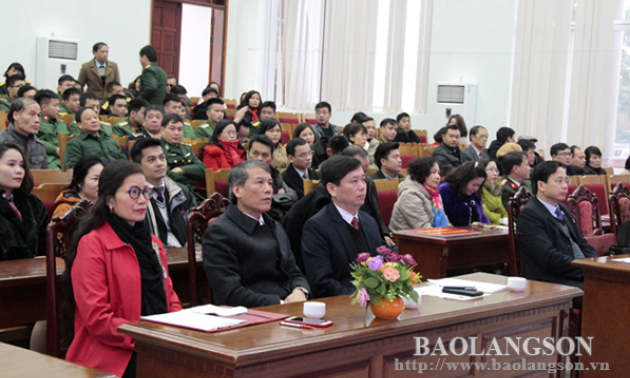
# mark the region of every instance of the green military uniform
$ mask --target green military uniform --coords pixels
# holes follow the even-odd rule
[[[215,124],[208,120],[208,121],[199,125],[194,129],[195,137],[198,138],[202,139],[206,138],[210,138],[214,132]]]
[[[0,96],[8,95],[8,87],[6,83],[7,82],[3,82],[1,83],[0,84]]]
[[[112,137],[113,133],[113,129],[111,125],[108,123],[101,121],[100,120],[101,129],[105,132],[107,136]],[[80,134],[80,130],[76,122],[77,121],[72,121],[68,127],[69,133],[72,135],[76,135]]]
[[[162,145],[168,164],[168,176],[175,181],[188,186],[195,195],[195,202],[198,203],[205,198],[195,191],[195,185],[190,180],[205,180],[205,172],[206,166],[193,152],[191,146],[181,143],[174,145],[169,143],[162,139]],[[178,167],[184,170],[184,174],[175,173],[170,170]]]
[[[49,169],[61,169],[59,156],[57,155],[58,143],[58,134],[70,134],[67,126],[64,122],[57,119],[52,119],[46,116],[43,116],[40,121],[39,131],[36,137],[40,140],[45,147]]]
[[[100,105],[99,115],[110,115],[111,113],[110,109],[109,108],[109,98],[107,97],[101,101],[99,105]]]
[[[258,130],[261,122],[260,121],[256,121],[251,124],[248,136],[249,140],[250,139],[254,136],[258,134]]]
[[[59,106],[59,116],[63,116],[69,114],[73,114],[68,110],[67,106],[63,103],[61,95],[59,95],[59,102],[58,100]]]
[[[186,122],[184,122],[183,129],[183,137],[186,138],[194,139],[197,138],[194,129],[190,123]]]
[[[11,106],[12,100],[9,96],[2,96],[4,97],[0,97],[0,111],[9,111]]]
[[[137,97],[147,100],[150,104],[162,106],[166,91],[167,80],[167,76],[164,70],[155,63],[150,63],[149,65],[145,66],[140,79],[141,87]]]
[[[502,203],[507,212],[510,198],[514,197],[514,196],[520,187],[513,181],[506,176],[504,176],[501,182],[502,192],[501,196],[502,198]],[[530,180],[526,180],[521,183],[521,186],[525,186],[528,191],[533,194]]]
[[[126,159],[117,142],[106,134],[103,130],[100,130],[98,138],[82,130],[79,135],[73,139],[67,144],[64,155],[66,169],[73,169],[77,161],[82,157],[90,154],[98,156],[102,159],[103,163],[106,164],[112,161],[120,159]]]
[[[113,126],[113,134],[122,137],[131,135],[142,130],[142,127],[137,127],[133,125],[129,118],[127,118],[121,121],[120,121]]]

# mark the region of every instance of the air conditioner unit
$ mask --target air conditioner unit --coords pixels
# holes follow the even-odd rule
[[[459,114],[463,117],[469,129],[476,124],[475,116],[476,114],[476,102],[477,86],[474,84],[450,83],[437,83],[437,104],[436,119],[437,125],[444,126],[451,115]]]
[[[37,39],[37,53],[36,86],[39,89],[48,89],[56,91],[59,77],[67,74],[72,75],[76,80],[79,72],[80,66],[77,59],[78,53],[78,40],[65,39],[54,37],[41,37]]]

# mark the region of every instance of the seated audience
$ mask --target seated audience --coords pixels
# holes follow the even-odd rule
[[[202,92],[202,99],[194,106],[193,110],[194,120],[208,120],[207,111],[208,106],[207,102],[212,98],[217,98],[218,94],[215,88],[210,87],[206,87]]]
[[[441,169],[441,173],[444,175],[448,175],[451,170],[460,166],[462,162],[461,152],[459,148],[460,132],[456,125],[449,125],[440,130],[443,130],[442,137],[442,143],[434,150],[432,154],[436,159]]]
[[[532,136],[526,135],[522,135],[518,137],[518,141],[519,141],[523,140],[532,142],[533,144],[535,158],[533,164],[529,164],[532,166],[532,170],[538,163],[543,162],[544,160],[538,152],[537,150],[536,152],[536,147],[535,143],[537,143],[538,139]],[[523,147],[523,152],[526,152],[525,147]]]
[[[366,116],[361,123],[366,127],[367,131],[367,142],[366,147],[370,161],[370,168],[376,168],[376,165],[374,161],[374,155],[376,150],[380,143],[376,137],[376,128],[374,118]]]
[[[558,161],[565,169],[568,176],[572,176],[578,174],[577,170],[572,166],[572,160],[573,156],[570,148],[567,144],[563,143],[557,143],[552,145],[550,149],[550,154],[553,161]]]
[[[22,150],[25,155],[31,169],[48,169],[47,155],[46,150],[42,142],[35,138],[38,133],[40,122],[41,113],[39,104],[35,100],[28,98],[19,98],[12,102],[8,115],[9,124],[5,130],[0,131],[0,143],[9,141],[17,144]]]
[[[484,213],[492,225],[499,225],[501,220],[508,217],[507,209],[503,206],[502,197],[502,187],[499,180],[499,171],[497,161],[488,157],[483,159],[480,161],[485,167],[487,178],[483,186],[480,190]]]
[[[197,138],[194,130],[189,123],[185,121],[185,107],[183,103],[180,98],[175,95],[171,94],[164,97],[163,103],[164,109],[164,114],[175,114],[179,116],[182,120],[183,128],[183,138],[188,138],[193,139]]]
[[[477,161],[481,159],[487,158],[490,156],[485,152],[483,150],[486,146],[488,135],[487,129],[482,126],[478,125],[471,128],[469,137],[471,144],[465,149],[461,152],[462,162],[471,161]]]
[[[314,143],[318,141],[317,135],[315,134],[311,125],[307,123],[300,123],[295,129],[292,138],[300,138],[304,140],[312,147]]]
[[[75,114],[80,107],[80,97],[82,93],[79,89],[75,88],[70,88],[65,90],[62,96],[62,103],[65,107],[65,112],[59,109],[59,116],[63,116],[69,114]]]
[[[451,125],[456,125],[460,131],[460,136],[461,138],[465,138],[468,136],[468,132],[464,118],[460,115],[459,114],[455,114],[450,116],[446,126]]]
[[[112,106],[111,97],[114,95],[120,95],[126,98],[124,88],[120,83],[116,82],[109,82],[106,86],[106,90],[107,96],[100,101],[99,106],[100,106],[99,111],[99,115],[111,115],[111,104]],[[91,91],[86,93],[92,93]]]
[[[60,170],[59,147],[58,138],[58,134],[68,134],[69,132],[66,123],[58,119],[59,114],[58,97],[53,91],[44,89],[37,92],[35,99],[40,106],[42,115],[41,116],[39,128],[37,135],[37,139],[42,142],[46,150],[49,169],[56,169]]]
[[[18,93],[21,88],[26,85],[26,83],[24,75],[16,74],[8,78],[6,86],[9,93],[5,96],[0,97],[0,111],[9,111],[12,103],[15,99],[19,97]]]
[[[85,107],[91,108],[98,114],[100,108],[98,96],[94,93],[90,92],[86,92],[80,96],[79,100],[80,108]],[[101,129],[110,137],[113,135],[113,129],[111,124],[99,120]],[[68,130],[71,135],[77,135],[80,133],[80,129],[79,129],[75,119],[68,126]]]
[[[420,143],[419,137],[415,133],[411,128],[412,127],[409,114],[404,112],[397,115],[397,120],[398,125],[397,134],[394,140],[395,142],[406,143]]]
[[[508,127],[502,127],[497,130],[496,139],[491,144],[488,150],[488,155],[492,158],[497,158],[497,152],[501,146],[506,143],[515,143],[515,131]]]
[[[312,152],[307,142],[300,138],[293,138],[286,146],[287,155],[290,163],[286,170],[282,174],[284,182],[297,192],[298,199],[304,198],[304,180],[319,180],[320,176],[319,173],[311,169],[312,159]]]
[[[496,154],[496,159],[500,160],[506,155],[511,152],[523,152],[521,147],[520,145],[516,143],[509,142],[504,144],[499,148],[499,149]],[[529,162],[529,157],[528,160]]]
[[[534,183],[533,187],[535,198],[531,199],[521,211],[516,226],[517,240],[522,252],[525,277],[530,279],[578,287],[583,289],[583,281],[582,268],[571,264],[573,260],[588,257],[598,257],[596,251],[587,242],[581,234],[572,217],[570,209],[565,205],[561,203],[567,196],[569,180],[565,170],[559,162],[553,161],[547,161],[539,164],[535,167],[533,177]],[[582,296],[573,299],[574,307],[581,308]]]
[[[522,151],[523,152],[527,154],[528,159],[528,163],[533,170],[534,165],[535,167],[536,161],[536,153],[535,149],[536,147],[534,143],[535,142],[529,141],[531,140],[519,138],[517,144],[521,147]]]
[[[192,192],[185,186],[175,182],[166,176],[167,168],[166,158],[159,139],[151,138],[146,138],[134,144],[130,153],[131,160],[140,165],[147,179],[147,186],[153,191],[149,200],[150,204],[147,208],[146,219],[151,233],[159,238],[165,247],[182,247],[187,245],[186,224],[190,209],[194,206]]]
[[[250,124],[243,120],[237,124],[237,137],[239,141],[241,144],[248,143],[249,143],[250,139],[249,140],[249,135],[251,124]]]
[[[187,96],[187,91],[185,87],[181,85],[174,85],[171,89],[170,94],[177,96],[181,100],[182,104],[182,112],[181,117],[183,115],[182,119],[189,121],[192,119],[189,112],[187,106],[192,106],[191,100]]]
[[[34,87],[30,85],[23,85],[25,86],[20,87],[18,91],[18,98],[30,98],[34,99],[37,89]]]
[[[144,122],[141,130],[129,136],[127,142],[127,151],[129,151],[129,141],[135,141],[146,138],[154,138],[161,139],[161,126],[163,118],[162,107],[155,105],[149,105],[146,109],[146,113]]]
[[[26,77],[24,67],[19,63],[11,63],[5,72],[3,76],[5,77],[5,82],[0,84],[0,96],[4,96],[9,94],[9,89],[8,81],[9,77],[19,74]],[[30,81],[25,83],[30,84]]]
[[[443,133],[446,132],[446,126],[445,126],[441,128],[433,135],[434,143],[430,146],[436,146],[434,147],[440,146],[443,141]]]
[[[72,139],[66,146],[64,155],[65,169],[73,169],[78,160],[85,155],[96,155],[100,157],[105,164],[118,159],[125,159],[126,157],[122,152],[118,142],[108,136],[101,130],[98,115],[90,108],[80,108],[76,115],[77,125],[81,131],[79,135]]]
[[[414,158],[409,165],[409,177],[398,185],[398,199],[395,204],[391,216],[390,225],[391,231],[439,227],[448,227],[449,223],[445,213],[443,203],[438,189],[441,178],[439,165],[434,157],[430,156]]]
[[[116,330],[122,324],[139,321],[140,317],[182,310],[181,304],[168,273],[168,262],[163,246],[158,238],[151,235],[145,221],[145,214],[151,193],[141,167],[129,161],[119,161],[107,165],[103,170],[99,182],[98,199],[82,218],[72,242],[69,247],[64,276],[69,292],[67,297],[75,300],[74,337],[66,356],[68,361],[121,376],[135,376],[136,358],[134,352],[135,339]]]
[[[261,122],[260,115],[260,107],[262,102],[261,97],[259,92],[253,90],[246,93],[241,102],[237,107],[237,111],[234,117],[234,121],[238,123],[242,120],[249,122],[252,126],[250,129],[249,139],[250,138],[259,133],[258,126],[259,128]]]
[[[360,123],[350,123],[345,126],[342,134],[349,140],[351,144],[355,144],[367,150],[368,145],[367,144],[367,130],[365,126]]]
[[[65,91],[72,88],[75,88],[77,81],[70,75],[62,75],[58,80],[58,84],[57,91],[58,95],[57,99],[58,103],[59,113],[64,114],[68,114],[68,110],[65,104],[62,102]]]
[[[137,98],[127,102],[128,117],[125,119],[120,121],[113,126],[113,133],[120,137],[129,136],[135,133],[143,131],[143,125],[145,120],[146,110],[149,105],[147,101]]]
[[[528,157],[525,153],[518,151],[513,151],[502,157],[500,162],[504,175],[500,183],[501,187],[501,194],[503,207],[507,210],[508,208],[510,198],[514,197],[521,185],[525,186],[528,192],[532,193],[532,188],[530,180],[530,169]]]
[[[475,222],[486,223],[490,223],[483,210],[482,201],[479,191],[487,177],[483,164],[476,162],[467,162],[456,168],[446,176],[445,182],[438,187],[443,202],[445,213],[450,223],[454,226],[468,226]]]
[[[263,103],[262,104],[260,108],[260,120],[261,122],[267,119],[276,119],[276,104],[272,101],[267,101]]]
[[[0,260],[8,260],[30,258],[45,255],[46,247],[46,229],[49,219],[43,202],[31,193],[34,183],[25,155],[18,145],[10,141],[0,142],[0,233],[3,241],[0,245]]]
[[[231,169],[237,164],[245,160],[245,152],[237,138],[235,122],[228,119],[217,122],[215,130],[206,146],[204,147],[202,156],[203,162],[207,168],[217,171],[220,169]]]
[[[586,165],[586,157],[584,152],[578,146],[575,145],[571,146],[572,160],[571,165],[575,171],[575,175],[584,175],[584,169]],[[567,171],[567,175],[569,175],[568,173]]]
[[[289,240],[283,228],[266,214],[271,208],[274,187],[269,166],[259,161],[245,161],[235,166],[228,175],[229,197],[232,204],[225,213],[209,226],[203,238],[203,265],[213,293],[213,304],[220,305],[254,307],[304,301],[308,298],[310,289],[307,281],[297,266],[290,248]],[[257,136],[253,140],[265,137]]]
[[[602,163],[602,152],[598,147],[594,146],[588,146],[584,151],[586,160],[586,164],[584,170],[584,175],[607,175],[606,171],[601,167]]]
[[[374,180],[379,179],[385,179],[390,180],[393,178],[401,179],[405,177],[399,173],[402,168],[402,161],[398,142],[385,142],[379,145],[375,153],[375,162],[379,170],[369,177]]]
[[[397,134],[398,124],[395,120],[390,118],[387,118],[380,122],[380,135],[378,139],[379,143],[389,142],[393,142],[395,139]]]
[[[197,126],[194,130],[195,138],[210,138],[214,132],[215,126],[217,123],[224,119],[224,100],[217,98],[211,98],[204,102],[207,107],[205,113],[205,117],[208,121],[201,124]]]
[[[133,99],[133,98],[137,98],[140,90],[141,80],[141,76],[137,76],[128,86],[126,92],[126,96],[127,96]]]
[[[341,133],[338,127],[334,125],[329,122],[332,114],[331,111],[331,105],[326,102],[319,102],[315,108],[317,123],[311,126],[320,140],[328,140],[334,136],[342,134]]]
[[[122,117],[120,118],[126,117],[127,113],[127,100],[124,95],[114,94],[109,98],[109,102],[110,106],[109,105],[110,112],[108,118],[117,117]]]
[[[287,152],[285,147],[282,143],[282,132],[280,123],[275,119],[270,118],[261,122],[258,131],[258,135],[265,135],[271,139],[274,145],[273,157],[271,166],[276,169],[285,169],[289,164],[289,160],[287,156]]]
[[[322,184],[330,195],[332,202],[322,209],[305,224],[302,241],[302,251],[306,275],[316,298],[348,294],[354,292],[353,279],[350,273],[350,263],[354,262],[359,253],[367,252],[376,257],[378,247],[384,245],[385,241],[379,235],[377,222],[371,217],[359,210],[366,199],[366,186],[363,169],[359,160],[345,156],[329,158],[321,167]]]
[[[368,116],[366,113],[360,111],[355,113],[354,113],[350,121],[350,123],[363,123],[366,118],[367,120]]]
[[[100,175],[104,167],[101,159],[95,155],[85,155],[78,160],[73,170],[73,176],[69,186],[59,194],[55,202],[55,208],[52,216],[62,217],[69,209],[83,199],[87,199],[93,203],[96,201],[98,194],[98,183]]]

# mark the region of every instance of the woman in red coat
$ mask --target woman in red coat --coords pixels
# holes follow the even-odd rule
[[[116,331],[123,324],[140,320],[141,316],[177,311],[183,308],[173,289],[165,253],[159,238],[151,235],[145,221],[145,215],[151,192],[141,167],[129,161],[119,160],[106,165],[100,176],[97,201],[82,219],[74,239],[69,248],[64,279],[70,284],[65,286],[72,292],[76,306],[74,316],[74,338],[65,358],[69,361],[124,377],[135,377],[135,366],[134,339]]]
[[[245,160],[245,152],[237,138],[236,123],[227,119],[224,119],[216,124],[215,129],[208,143],[204,148],[203,155],[203,162],[207,167],[216,171],[220,169],[230,169],[237,164]]]

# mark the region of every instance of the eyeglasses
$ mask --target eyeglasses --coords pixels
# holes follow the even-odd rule
[[[26,84],[19,84],[15,85],[11,86],[11,87],[16,88],[20,88],[24,86]]]
[[[227,134],[225,135],[233,136],[237,135],[236,131],[224,131],[223,133]]]
[[[499,169],[494,168],[489,168],[485,170],[488,171],[496,173],[500,172],[497,170]]]
[[[572,156],[572,153],[563,152],[563,153],[558,154],[563,157]]]
[[[143,189],[137,186],[131,186],[128,192],[129,196],[133,199],[139,199],[141,193],[145,199],[149,200],[151,196],[153,191],[152,188],[147,187]]]
[[[172,87],[175,85],[171,84],[167,84],[168,87]]]
[[[567,183],[565,184],[570,185],[571,183],[571,179],[567,177],[568,178],[562,179],[563,178],[558,178],[553,180],[556,184],[560,185],[564,183]]]

